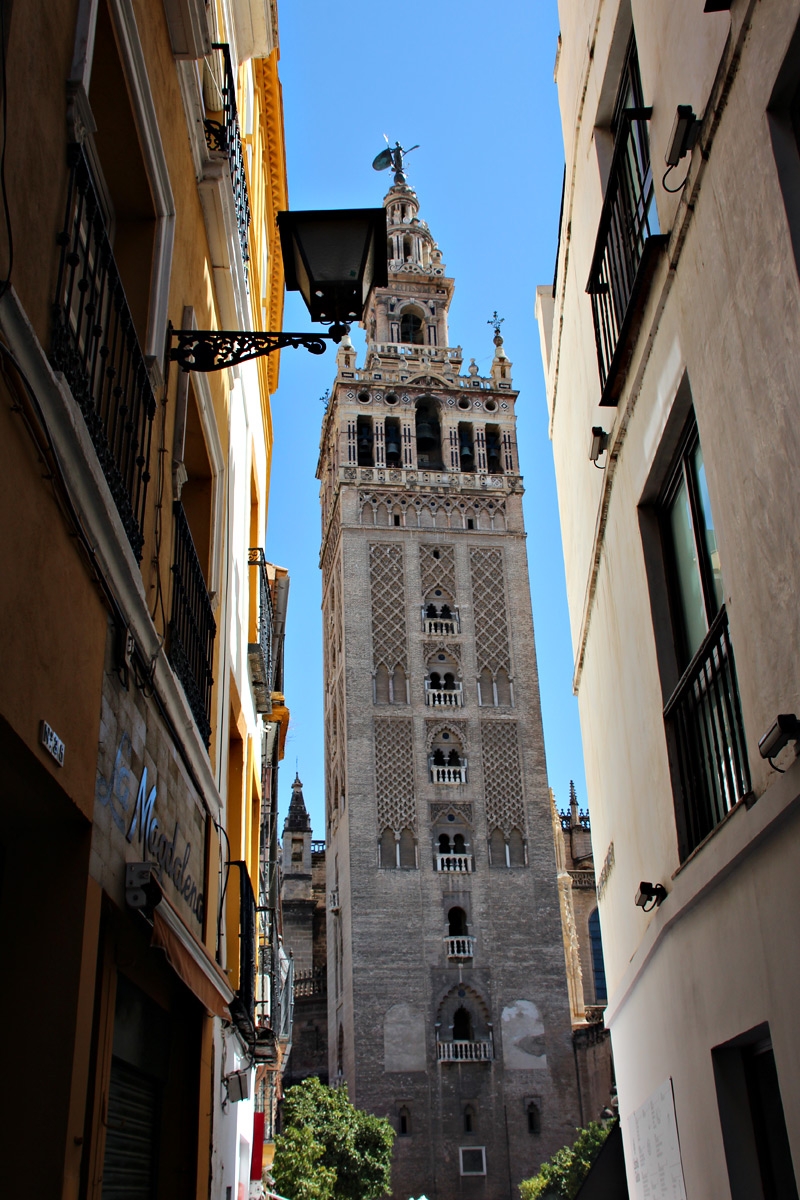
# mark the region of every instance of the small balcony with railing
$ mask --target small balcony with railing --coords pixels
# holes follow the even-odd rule
[[[432,604],[422,606],[421,613],[422,631],[428,636],[457,636],[461,633],[459,611],[457,607],[445,604],[439,606]]]
[[[641,322],[645,298],[667,239],[659,230],[649,144],[649,124],[652,108],[627,108],[621,113],[587,288],[591,300],[601,387],[600,405],[617,405]]]
[[[251,685],[257,713],[267,715],[272,712],[273,668],[273,635],[274,615],[271,590],[264,551],[260,548],[250,548],[249,553],[249,568],[257,573],[257,619],[256,623],[257,641],[248,644],[248,661]]]
[[[444,835],[439,837],[439,842],[434,854],[434,864],[436,872],[459,873],[465,874],[474,872],[474,857],[465,844],[463,837],[456,836],[452,848],[447,844],[448,840]]]
[[[235,81],[229,46],[223,43],[214,43],[211,54],[204,60],[203,79],[203,99],[205,111],[204,128],[206,141],[209,151],[224,155],[228,162],[239,243],[246,282],[248,274],[249,253],[248,238],[251,216],[240,127],[237,109]]]
[[[448,936],[444,937],[445,952],[447,959],[462,961],[474,958],[475,938],[470,935],[462,935],[460,936]]]
[[[488,1062],[494,1058],[491,1040],[480,1040],[476,1041],[464,1040],[437,1040],[437,1060],[442,1063],[457,1062]]]
[[[144,540],[144,523],[153,423],[157,403],[106,228],[104,213],[83,148],[76,144],[69,147],[70,173],[64,226],[58,238],[61,254],[53,313],[51,361],[56,370],[62,372],[80,410],[127,537],[137,560],[141,560]]]
[[[208,749],[211,735],[211,699],[213,683],[213,659],[216,625],[206,584],[185,511],[180,501],[176,500],[173,505],[174,521],[173,583],[171,616],[167,633],[167,656],[182,686],[204,744]]]
[[[744,730],[733,651],[729,633],[726,609],[723,605],[712,623],[708,633],[664,708],[664,717],[671,739],[680,795],[679,820],[682,859],[688,856],[750,790],[751,786]]]
[[[459,755],[458,750],[450,750],[446,756],[443,750],[436,748],[429,757],[429,775],[432,783],[450,786],[458,786],[468,783],[467,772],[468,768],[467,759]]]
[[[443,678],[438,672],[432,672],[425,682],[425,701],[427,706],[442,708],[455,708],[463,706],[463,689],[460,681],[456,681],[450,673],[445,674]]]

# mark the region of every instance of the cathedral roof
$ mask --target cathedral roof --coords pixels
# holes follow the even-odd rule
[[[288,814],[284,824],[284,831],[301,832],[311,832],[311,825],[310,818],[305,805],[302,789],[302,783],[299,778],[299,773],[292,785],[292,798]]]

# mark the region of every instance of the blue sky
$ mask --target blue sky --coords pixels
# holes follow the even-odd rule
[[[571,690],[572,664],[556,494],[534,304],[536,286],[553,278],[563,163],[563,153],[553,73],[558,27],[556,0],[430,0],[425,6],[399,6],[380,0],[353,0],[345,6],[326,0],[278,0],[290,207],[295,208],[380,207],[391,178],[375,172],[370,163],[388,139],[421,146],[407,159],[408,178],[457,289],[450,311],[450,339],[487,374],[494,348],[488,320],[497,308],[517,390],[519,457],[526,487],[525,517],[549,779],[560,807],[566,806],[570,779],[574,779],[582,806],[586,798],[577,704]],[[317,838],[324,838],[324,791],[318,485],[315,477],[324,395],[336,374],[333,352],[317,357],[301,349],[282,352],[279,390],[273,399],[275,440],[266,549],[269,558],[290,569],[291,583],[286,641],[286,696],[292,715],[280,785],[280,818],[287,813],[296,761]],[[298,295],[288,293],[284,329],[312,329]],[[363,336],[354,329],[353,342],[363,347]]]

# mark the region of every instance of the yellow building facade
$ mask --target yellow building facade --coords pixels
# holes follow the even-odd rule
[[[0,528],[2,540],[0,671],[0,907],[11,966],[2,1004],[11,1030],[23,995],[29,1033],[11,1039],[9,1069],[17,1083],[3,1124],[4,1180],[9,1191],[35,1185],[47,1196],[99,1198],[126,1187],[159,1197],[241,1197],[260,1174],[263,1142],[271,1138],[291,986],[290,968],[280,949],[278,899],[268,866],[276,857],[277,770],[288,726],[281,652],[289,585],[287,572],[268,563],[264,546],[273,442],[269,400],[277,385],[279,355],[204,375],[180,371],[168,358],[174,329],[281,329],[284,281],[274,216],[287,202],[276,8],[272,1],[35,0],[3,7],[6,229],[0,234]],[[47,1130],[38,1117],[47,1092]]]

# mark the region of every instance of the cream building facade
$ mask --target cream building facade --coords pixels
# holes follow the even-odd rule
[[[403,1200],[422,1191],[433,1200],[462,1196],[513,1197],[517,1184],[574,1134],[578,1110],[532,625],[511,367],[498,331],[487,378],[449,342],[447,320],[454,284],[401,170],[385,202],[389,253],[389,287],[376,290],[366,311],[367,359],[360,367],[349,338],[342,343],[322,433],[320,460],[325,671],[329,1062],[331,1080],[345,1080],[353,1103],[392,1120],[396,1132],[391,1194]]]
[[[800,899],[795,866],[800,840],[796,722],[777,718],[800,711],[798,577],[790,515],[798,488],[797,382],[799,359],[800,4],[684,0],[586,0],[559,4],[562,21],[556,68],[566,160],[564,204],[554,286],[538,288],[537,302],[559,502],[608,991],[605,1019],[611,1031],[631,1194],[698,1198],[796,1196],[800,1156],[800,1047],[793,998],[800,981],[800,953],[786,926]],[[665,1133],[659,1162],[650,1151],[655,1121]]]

